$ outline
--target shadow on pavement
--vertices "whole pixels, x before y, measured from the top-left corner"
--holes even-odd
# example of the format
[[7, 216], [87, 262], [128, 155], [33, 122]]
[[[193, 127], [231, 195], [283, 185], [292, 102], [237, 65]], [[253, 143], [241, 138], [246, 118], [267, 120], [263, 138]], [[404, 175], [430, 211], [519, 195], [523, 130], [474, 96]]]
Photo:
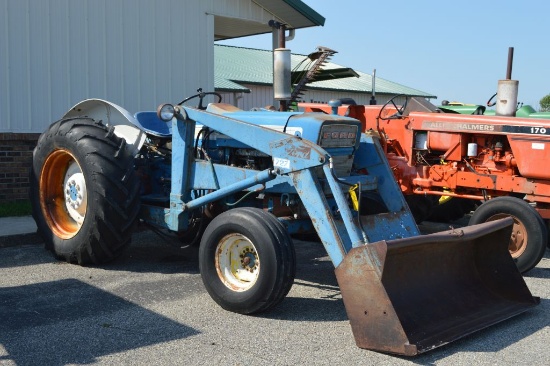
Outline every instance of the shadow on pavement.
[[97, 357], [192, 336], [200, 333], [194, 329], [176, 322], [119, 297], [78, 280], [67, 279], [14, 287], [0, 288], [0, 363], [9, 359], [17, 365], [45, 365], [90, 364], [96, 362]]
[[[402, 358], [420, 365], [431, 365], [443, 358], [459, 352], [497, 353], [516, 343], [521, 341], [533, 334], [549, 326], [550, 321], [547, 315], [550, 310], [550, 300], [546, 299], [541, 299], [541, 304], [537, 307], [515, 317], [484, 329], [439, 348], [411, 359], [409, 358]], [[493, 342], [487, 342], [486, 339], [491, 339]]]

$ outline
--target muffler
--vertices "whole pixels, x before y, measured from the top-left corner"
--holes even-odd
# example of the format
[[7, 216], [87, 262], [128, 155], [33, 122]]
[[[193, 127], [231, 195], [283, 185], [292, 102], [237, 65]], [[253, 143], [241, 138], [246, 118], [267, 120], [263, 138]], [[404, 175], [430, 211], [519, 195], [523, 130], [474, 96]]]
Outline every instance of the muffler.
[[508, 245], [513, 223], [511, 217], [482, 224], [433, 234], [367, 244], [353, 249], [347, 254], [335, 271], [353, 333], [358, 347], [373, 350], [410, 356], [425, 352], [519, 314], [537, 305], [541, 299], [532, 296], [508, 251]]

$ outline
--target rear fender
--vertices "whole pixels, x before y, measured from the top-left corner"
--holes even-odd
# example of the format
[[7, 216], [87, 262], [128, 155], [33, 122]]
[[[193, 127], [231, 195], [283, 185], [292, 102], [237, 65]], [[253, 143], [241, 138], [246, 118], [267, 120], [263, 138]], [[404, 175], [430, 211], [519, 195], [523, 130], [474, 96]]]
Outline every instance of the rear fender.
[[98, 121], [102, 121], [105, 125], [114, 127], [114, 133], [119, 137], [124, 139], [128, 145], [132, 146], [134, 153], [138, 152], [145, 141], [146, 133], [140, 129], [136, 119], [125, 109], [113, 103], [99, 99], [88, 99], [78, 103], [65, 114], [62, 118], [88, 117]]

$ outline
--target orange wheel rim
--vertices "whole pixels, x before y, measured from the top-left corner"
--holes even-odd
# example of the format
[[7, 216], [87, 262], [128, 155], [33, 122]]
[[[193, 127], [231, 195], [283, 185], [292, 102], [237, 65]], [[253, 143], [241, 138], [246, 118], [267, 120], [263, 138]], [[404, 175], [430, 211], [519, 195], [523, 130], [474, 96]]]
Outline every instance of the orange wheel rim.
[[496, 214], [487, 219], [487, 221], [492, 221], [507, 217], [512, 217], [514, 221], [513, 226], [512, 232], [508, 248], [510, 253], [513, 258], [517, 258], [521, 256], [525, 251], [527, 247], [528, 243], [528, 234], [525, 225], [514, 216], [506, 214]]
[[43, 214], [49, 227], [56, 236], [62, 239], [69, 239], [75, 236], [78, 232], [84, 220], [87, 207], [87, 194], [85, 181], [81, 168], [74, 156], [66, 150], [56, 150], [48, 156], [43, 166], [39, 184], [40, 190], [40, 203]]

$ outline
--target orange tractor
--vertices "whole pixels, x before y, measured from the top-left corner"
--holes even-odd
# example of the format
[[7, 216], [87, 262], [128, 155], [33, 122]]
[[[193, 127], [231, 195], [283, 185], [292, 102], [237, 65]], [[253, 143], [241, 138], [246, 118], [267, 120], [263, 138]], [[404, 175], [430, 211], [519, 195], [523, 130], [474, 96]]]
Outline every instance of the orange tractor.
[[[383, 105], [357, 105], [350, 99], [332, 101], [328, 104], [300, 103], [299, 107], [307, 111], [343, 115], [359, 119], [364, 132], [379, 136], [383, 149], [417, 222], [425, 220], [442, 221], [456, 219], [472, 211], [470, 225], [510, 216], [515, 220], [509, 248], [519, 270], [523, 273], [535, 267], [544, 255], [548, 239], [547, 223], [550, 218], [550, 121], [542, 119], [444, 113], [425, 100], [398, 95]], [[372, 207], [381, 206], [375, 196], [369, 198]]]

